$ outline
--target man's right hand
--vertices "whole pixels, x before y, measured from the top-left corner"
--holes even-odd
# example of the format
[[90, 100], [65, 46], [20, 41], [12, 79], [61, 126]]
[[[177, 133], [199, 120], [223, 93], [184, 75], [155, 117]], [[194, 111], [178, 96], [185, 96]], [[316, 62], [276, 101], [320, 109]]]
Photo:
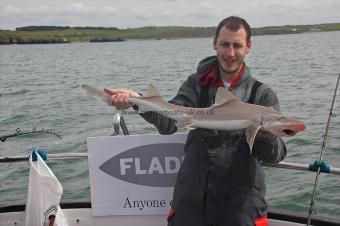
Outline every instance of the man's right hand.
[[117, 89], [108, 88], [104, 88], [104, 90], [107, 94], [111, 95], [108, 99], [107, 101], [109, 106], [114, 106], [119, 110], [125, 110], [131, 107], [132, 105], [133, 104], [129, 102], [129, 97], [139, 97], [140, 95], [132, 90], [119, 88]]

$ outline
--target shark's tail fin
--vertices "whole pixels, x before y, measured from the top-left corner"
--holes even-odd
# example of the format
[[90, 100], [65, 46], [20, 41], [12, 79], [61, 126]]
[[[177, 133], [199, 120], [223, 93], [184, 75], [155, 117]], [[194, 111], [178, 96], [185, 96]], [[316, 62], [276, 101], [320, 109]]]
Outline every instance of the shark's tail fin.
[[81, 87], [83, 90], [85, 94], [85, 95], [94, 97], [105, 102], [107, 102], [107, 100], [108, 94], [103, 91], [103, 90], [87, 85], [82, 85]]

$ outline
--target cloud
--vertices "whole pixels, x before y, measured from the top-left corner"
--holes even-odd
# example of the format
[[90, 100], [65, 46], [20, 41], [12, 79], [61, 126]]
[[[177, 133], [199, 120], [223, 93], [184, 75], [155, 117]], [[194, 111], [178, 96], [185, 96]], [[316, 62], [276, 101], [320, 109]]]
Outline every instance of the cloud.
[[216, 26], [219, 21], [230, 15], [237, 15], [243, 17], [249, 21], [250, 25], [256, 27], [263, 26], [293, 24], [308, 24], [334, 22], [340, 22], [337, 11], [340, 7], [340, 1], [336, 0], [242, 0], [238, 1], [226, 0], [117, 0], [98, 0], [94, 1], [90, 0], [60, 0], [56, 1], [48, 0], [0, 0], [0, 29], [14, 29], [15, 27], [35, 25], [91, 26], [101, 26], [125, 28], [131, 27], [176, 25], [181, 26]]

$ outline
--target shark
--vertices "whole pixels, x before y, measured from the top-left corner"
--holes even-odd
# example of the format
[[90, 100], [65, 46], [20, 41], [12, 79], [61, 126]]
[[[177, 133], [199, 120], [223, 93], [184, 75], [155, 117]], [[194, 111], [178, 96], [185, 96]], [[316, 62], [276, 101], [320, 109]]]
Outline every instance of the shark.
[[[129, 97], [129, 102], [133, 105], [137, 105], [139, 113], [152, 111], [163, 115], [176, 121], [176, 128], [182, 128], [184, 127], [189, 129], [202, 128], [214, 130], [228, 131], [237, 130], [245, 130], [246, 138], [248, 144], [251, 152], [257, 134], [260, 129], [281, 137], [291, 137], [302, 131], [304, 131], [306, 127], [305, 123], [293, 117], [286, 116], [270, 107], [246, 103], [243, 102], [226, 88], [222, 87], [218, 88], [215, 99], [215, 103], [211, 107], [203, 108], [193, 108], [172, 104], [162, 99], [160, 94], [156, 87], [149, 85], [149, 89], [146, 96], [133, 97]], [[92, 96], [105, 102], [107, 102], [111, 95], [100, 89], [87, 85], [81, 85], [87, 96]]]

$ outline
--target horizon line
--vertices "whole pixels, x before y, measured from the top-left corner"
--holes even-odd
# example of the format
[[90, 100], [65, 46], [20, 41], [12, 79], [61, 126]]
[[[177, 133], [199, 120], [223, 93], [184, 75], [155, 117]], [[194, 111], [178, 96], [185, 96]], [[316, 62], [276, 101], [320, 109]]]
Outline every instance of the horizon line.
[[[26, 26], [22, 26], [11, 29], [4, 29], [0, 27], [0, 30], [5, 31], [17, 31], [15, 30], [19, 28], [34, 27], [63, 27], [68, 28], [66, 27], [73, 28], [84, 28], [88, 27], [91, 28], [95, 28], [112, 29], [112, 28], [120, 30], [135, 29], [141, 28], [156, 27], [154, 28], [161, 27], [175, 27], [194, 28], [215, 28], [218, 26], [197, 26], [177, 25], [149, 25], [138, 27], [133, 27], [121, 28], [110, 26], [93, 26], [87, 25], [83, 26], [79, 26], [59, 25], [28, 25]], [[324, 23], [306, 24], [295, 24], [275, 25], [269, 25], [258, 27], [251, 27], [251, 29], [255, 29], [271, 27], [276, 27], [295, 26], [313, 26], [329, 24], [339, 24], [340, 22], [328, 22]]]

